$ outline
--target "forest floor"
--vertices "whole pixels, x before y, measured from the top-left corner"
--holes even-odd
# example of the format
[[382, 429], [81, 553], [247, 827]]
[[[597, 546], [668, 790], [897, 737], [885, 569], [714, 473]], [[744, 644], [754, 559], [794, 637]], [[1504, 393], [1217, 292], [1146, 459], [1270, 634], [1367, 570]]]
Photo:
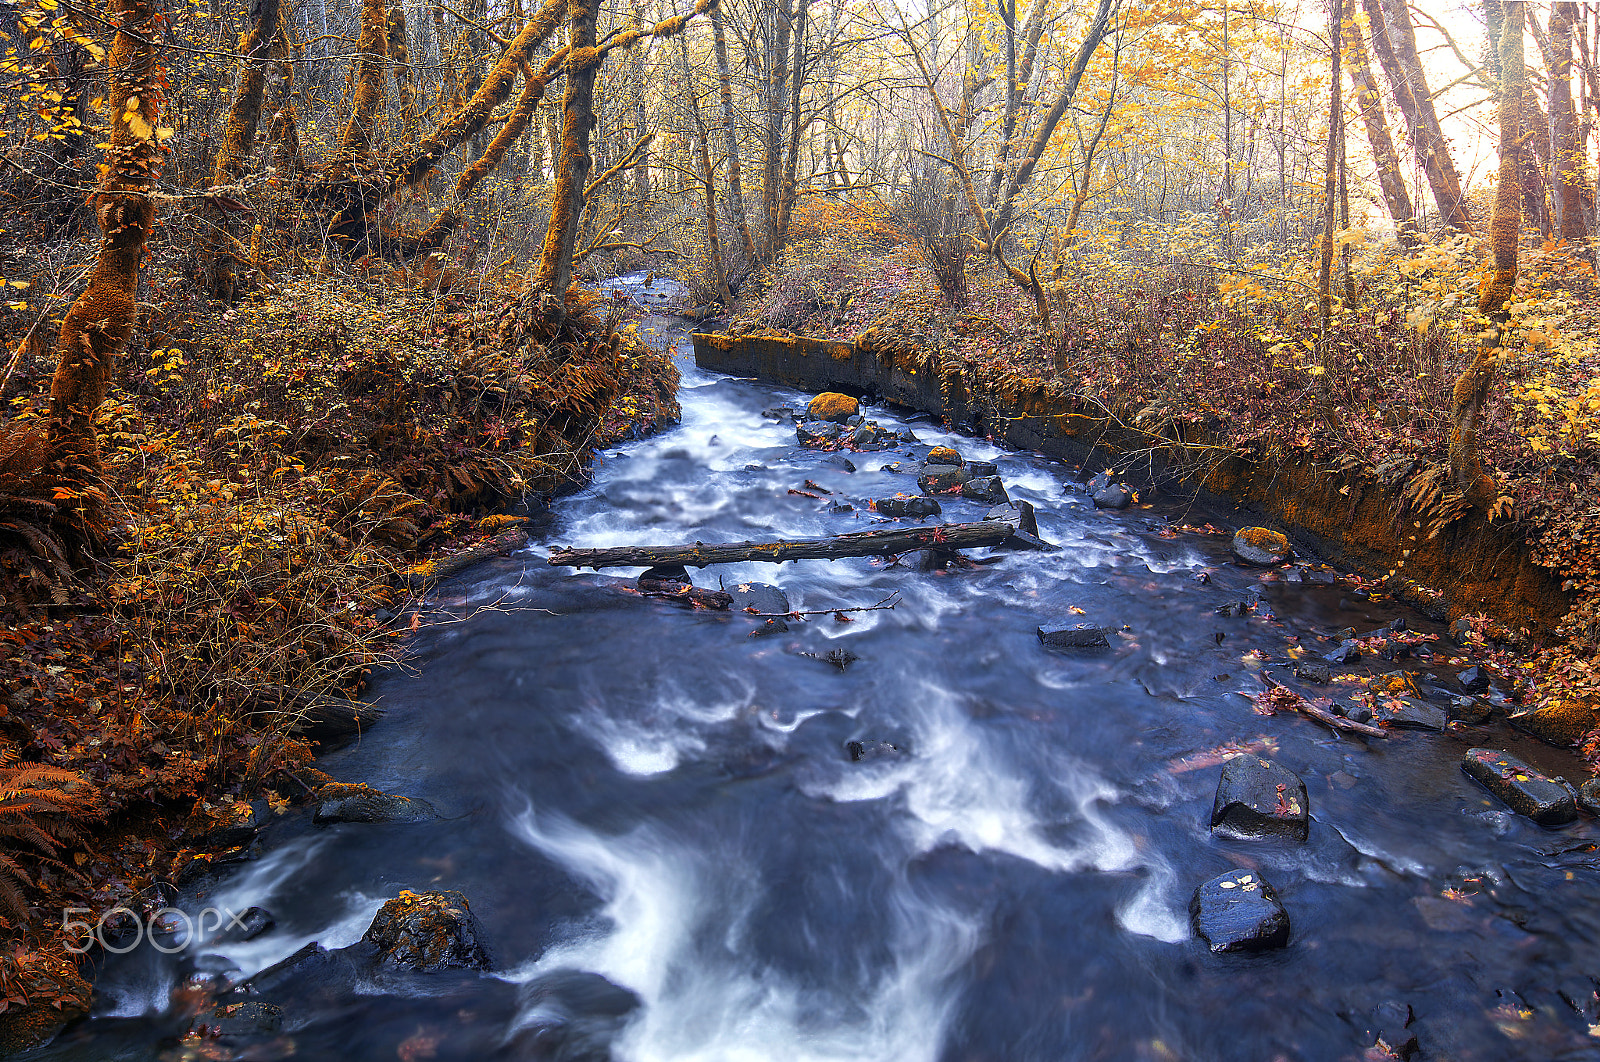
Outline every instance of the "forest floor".
[[282, 276], [267, 290], [227, 311], [172, 289], [154, 291], [98, 419], [108, 495], [109, 547], [87, 560], [40, 521], [36, 452], [26, 444], [41, 428], [55, 356], [47, 343], [22, 340], [31, 321], [18, 302], [0, 314], [9, 352], [0, 391], [9, 408], [0, 437], [0, 840], [0, 1048], [86, 1007], [89, 991], [63, 929], [64, 910], [129, 908], [141, 916], [165, 905], [173, 885], [240, 854], [252, 817], [305, 800], [327, 778], [314, 768], [315, 744], [296, 735], [295, 693], [355, 695], [372, 667], [397, 661], [403, 636], [421, 622], [411, 566], [450, 554], [518, 522], [515, 515], [582, 481], [595, 450], [676, 420], [677, 373], [669, 357], [641, 344], [623, 306], [571, 297], [565, 326], [552, 335], [531, 298], [507, 289], [457, 294], [393, 286], [395, 277]]
[[[882, 215], [831, 208], [821, 224], [802, 215], [802, 236], [776, 265], [746, 283], [727, 327], [734, 333], [773, 331], [847, 340], [873, 332], [876, 345], [938, 351], [976, 381], [1019, 380], [1097, 409], [1107, 418], [1159, 438], [1164, 428], [1190, 427], [1261, 464], [1296, 460], [1397, 485], [1413, 519], [1431, 539], [1471, 510], [1449, 487], [1447, 453], [1452, 386], [1483, 328], [1474, 318], [1477, 289], [1486, 271], [1471, 241], [1460, 237], [1410, 251], [1374, 243], [1352, 249], [1351, 306], [1336, 313], [1325, 340], [1319, 337], [1315, 263], [1293, 256], [1239, 263], [1179, 254], [1130, 260], [1119, 248], [1089, 244], [1054, 277], [1038, 270], [1050, 295], [1051, 323], [1042, 328], [1032, 300], [989, 261], [968, 260], [968, 292], [956, 303], [942, 295], [922, 252]], [[1573, 606], [1554, 631], [1520, 630], [1516, 617], [1472, 616], [1464, 637], [1522, 703], [1586, 721], [1600, 702], [1600, 405], [1600, 304], [1593, 270], [1558, 246], [1534, 242], [1526, 249], [1513, 309], [1517, 323], [1485, 415], [1482, 456], [1501, 490], [1492, 518], [1513, 523], [1539, 564], [1557, 572]], [[1592, 765], [1600, 769], [1600, 729], [1584, 744]]]

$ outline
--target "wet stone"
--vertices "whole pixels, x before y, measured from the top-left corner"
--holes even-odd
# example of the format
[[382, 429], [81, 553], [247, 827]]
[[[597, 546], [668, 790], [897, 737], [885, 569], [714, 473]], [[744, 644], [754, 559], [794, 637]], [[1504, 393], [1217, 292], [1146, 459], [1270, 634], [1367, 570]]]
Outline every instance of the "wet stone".
[[1042, 644], [1051, 648], [1102, 648], [1109, 647], [1109, 628], [1093, 625], [1083, 624], [1069, 627], [1048, 629], [1044, 627], [1037, 628], [1037, 635]]
[[1320, 684], [1329, 684], [1332, 680], [1332, 670], [1326, 663], [1299, 662], [1293, 672], [1301, 681]]
[[425, 972], [451, 968], [486, 969], [489, 965], [487, 953], [480, 939], [481, 931], [464, 895], [454, 890], [415, 893], [405, 890], [398, 897], [385, 902], [362, 939], [375, 946], [379, 963]]
[[961, 486], [961, 497], [989, 504], [994, 504], [1006, 501], [1009, 497], [999, 476], [989, 476], [971, 479]]
[[796, 410], [790, 407], [773, 407], [762, 410], [761, 416], [766, 419], [782, 422], [796, 420]]
[[962, 468], [965, 464], [964, 460], [957, 450], [949, 447], [932, 447], [926, 459], [926, 463], [932, 465], [947, 465]]
[[1117, 478], [1110, 471], [1104, 471], [1092, 476], [1085, 486], [1086, 492], [1092, 495], [1108, 488], [1119, 485]]
[[426, 801], [387, 793], [359, 783], [328, 783], [317, 790], [318, 805], [313, 815], [313, 823], [320, 826], [341, 823], [399, 823], [424, 821], [438, 818], [435, 809]]
[[1380, 701], [1374, 711], [1373, 717], [1376, 722], [1397, 729], [1406, 729], [1442, 732], [1448, 721], [1448, 715], [1444, 709], [1428, 703], [1408, 698], [1395, 698]]
[[215, 939], [217, 943], [231, 943], [248, 942], [272, 930], [275, 926], [275, 920], [269, 912], [259, 906], [252, 906], [241, 914], [232, 916], [231, 921], [223, 926], [221, 931]]
[[823, 464], [826, 466], [837, 468], [849, 473], [855, 472], [857, 467], [850, 459], [841, 454], [834, 454], [823, 460]]
[[1207, 943], [1213, 953], [1247, 952], [1277, 948], [1287, 944], [1290, 932], [1289, 918], [1274, 889], [1255, 872], [1234, 870], [1219, 876], [1199, 886], [1190, 902], [1191, 924], [1196, 934]]
[[[1366, 1046], [1384, 1052], [1375, 1057], [1404, 1060], [1410, 1059], [1419, 1052], [1420, 1046], [1417, 1036], [1410, 1028], [1414, 1020], [1412, 1009], [1408, 1004], [1390, 1001], [1378, 1005], [1374, 1010], [1366, 1035]], [[1369, 1052], [1367, 1058], [1373, 1058], [1373, 1053]]]
[[1542, 774], [1518, 758], [1504, 751], [1485, 748], [1472, 748], [1463, 756], [1462, 767], [1472, 777], [1481, 783], [1513, 810], [1542, 825], [1555, 826], [1572, 822], [1577, 816], [1576, 801], [1569, 787]]
[[1600, 816], [1600, 778], [1591, 778], [1579, 787], [1577, 797], [1577, 805], [1590, 814]]
[[897, 461], [887, 463], [879, 467], [878, 471], [896, 474], [907, 472], [904, 462]]
[[1457, 696], [1450, 699], [1447, 711], [1449, 718], [1471, 724], [1480, 724], [1488, 721], [1492, 713], [1492, 706], [1487, 702], [1476, 697], [1466, 696]]
[[989, 477], [998, 475], [998, 468], [994, 462], [982, 461], [968, 461], [965, 466], [968, 472], [975, 478]]
[[1214, 802], [1210, 824], [1213, 831], [1245, 840], [1279, 835], [1303, 842], [1309, 834], [1309, 805], [1305, 784], [1295, 773], [1270, 760], [1251, 755], [1233, 757], [1223, 765]]
[[920, 518], [940, 514], [943, 510], [935, 499], [921, 497], [878, 499], [872, 504], [876, 511], [882, 515], [890, 517], [905, 517]]
[[1479, 666], [1472, 666], [1458, 673], [1457, 679], [1463, 689], [1470, 693], [1484, 693], [1488, 691], [1490, 684], [1490, 677], [1487, 671]]
[[1123, 484], [1111, 484], [1094, 492], [1092, 498], [1094, 506], [1099, 509], [1119, 510], [1128, 508], [1132, 504], [1133, 496], [1131, 490]]
[[918, 478], [919, 488], [925, 493], [931, 494], [948, 492], [962, 488], [970, 479], [969, 473], [957, 465], [929, 463], [924, 465]]
[[1324, 655], [1324, 660], [1330, 663], [1345, 664], [1351, 663], [1359, 659], [1361, 655], [1361, 648], [1354, 640], [1346, 640], [1335, 649]]
[[860, 741], [854, 740], [846, 743], [846, 749], [852, 761], [857, 762], [879, 759], [892, 759], [905, 755], [905, 751], [901, 746], [885, 741], [870, 740]]
[[840, 424], [824, 421], [807, 421], [797, 425], [796, 432], [799, 443], [803, 448], [824, 449], [832, 445], [838, 438], [842, 430]]
[[1263, 527], [1247, 527], [1239, 530], [1233, 537], [1231, 550], [1235, 558], [1246, 564], [1261, 567], [1267, 567], [1282, 563], [1288, 558], [1290, 551], [1289, 543], [1286, 537], [1280, 533]]
[[1012, 501], [992, 508], [983, 518], [988, 521], [1003, 521], [1013, 524], [1018, 530], [1034, 536], [1039, 535], [1034, 508], [1031, 503], [1024, 501]]
[[854, 397], [834, 392], [824, 392], [814, 397], [807, 407], [806, 416], [809, 421], [825, 421], [842, 424], [859, 413], [859, 402]]
[[726, 588], [733, 598], [732, 608], [737, 611], [753, 610], [758, 613], [785, 615], [791, 610], [790, 602], [782, 590], [767, 584], [748, 582]]
[[273, 1004], [261, 1001], [246, 1001], [235, 1003], [219, 1003], [214, 1007], [205, 1023], [214, 1034], [225, 1039], [275, 1035], [282, 1029], [283, 1015], [281, 1008]]
[[762, 637], [786, 632], [790, 629], [788, 625], [783, 619], [774, 617], [766, 619], [762, 625], [750, 632], [750, 637]]
[[692, 579], [685, 567], [681, 565], [665, 565], [652, 567], [641, 574], [636, 581], [636, 588], [644, 593], [676, 593], [687, 587], [692, 585]]

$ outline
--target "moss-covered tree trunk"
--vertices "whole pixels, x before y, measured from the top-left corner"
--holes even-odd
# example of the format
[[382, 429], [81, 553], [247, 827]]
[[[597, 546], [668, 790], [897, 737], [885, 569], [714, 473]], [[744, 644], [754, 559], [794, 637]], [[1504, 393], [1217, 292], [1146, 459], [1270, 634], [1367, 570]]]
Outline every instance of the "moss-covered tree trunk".
[[[241, 36], [239, 46], [240, 58], [235, 91], [214, 165], [213, 186], [234, 185], [245, 173], [247, 159], [253, 150], [265, 92], [269, 59], [278, 33], [280, 0], [252, 0], [249, 26]], [[232, 248], [234, 240], [233, 226], [227, 211], [213, 204], [207, 208], [208, 219], [213, 227], [207, 237], [207, 285], [213, 297], [227, 301], [236, 297], [236, 260]]]
[[141, 259], [155, 218], [154, 190], [160, 162], [158, 135], [163, 97], [155, 44], [161, 31], [157, 12], [150, 0], [110, 0], [107, 18], [118, 29], [109, 57], [109, 139], [105, 150], [103, 178], [92, 202], [102, 235], [97, 259], [86, 288], [68, 310], [59, 333], [47, 433], [47, 468], [69, 496], [58, 499], [62, 508], [84, 521], [101, 497], [99, 451], [92, 418], [106, 396], [112, 359], [124, 346], [135, 324]]
[[1505, 4], [1502, 32], [1498, 42], [1500, 73], [1499, 100], [1499, 172], [1489, 237], [1494, 272], [1480, 293], [1479, 310], [1488, 320], [1485, 335], [1469, 366], [1460, 375], [1454, 384], [1449, 449], [1452, 483], [1472, 504], [1485, 508], [1493, 504], [1497, 493], [1495, 481], [1484, 472], [1478, 439], [1481, 420], [1509, 316], [1506, 307], [1516, 281], [1518, 264], [1518, 243], [1522, 218], [1519, 173], [1522, 151], [1522, 101], [1525, 84], [1523, 3]]
[[533, 286], [544, 294], [546, 312], [557, 317], [564, 315], [564, 296], [571, 282], [571, 270], [586, 184], [593, 164], [589, 144], [593, 123], [593, 91], [597, 67], [596, 30], [597, 0], [567, 0], [570, 50], [567, 61], [567, 84], [563, 107], [562, 140], [551, 197], [551, 213]]
[[1581, 133], [1574, 110], [1571, 87], [1573, 26], [1577, 21], [1577, 4], [1569, 2], [1552, 3], [1549, 27], [1548, 94], [1553, 145], [1551, 172], [1552, 196], [1560, 237], [1578, 245], [1586, 245], [1589, 235], [1586, 214], [1585, 191], [1586, 175]]
[[683, 78], [684, 90], [681, 97], [691, 121], [696, 143], [700, 180], [702, 186], [709, 265], [721, 299], [726, 303], [731, 301], [722, 251], [717, 219], [715, 178], [708, 147], [708, 129], [700, 110], [692, 68], [689, 61], [686, 42], [679, 36], [679, 76]]

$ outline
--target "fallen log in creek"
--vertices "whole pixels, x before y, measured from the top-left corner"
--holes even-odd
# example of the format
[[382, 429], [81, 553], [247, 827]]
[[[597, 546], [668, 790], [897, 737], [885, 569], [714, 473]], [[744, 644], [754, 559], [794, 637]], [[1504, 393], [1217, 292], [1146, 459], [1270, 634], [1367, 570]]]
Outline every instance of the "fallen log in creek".
[[1001, 545], [1015, 533], [1017, 527], [1005, 521], [984, 521], [975, 523], [939, 525], [928, 527], [857, 532], [824, 539], [731, 543], [584, 549], [557, 549], [550, 554], [549, 565], [581, 568], [682, 566], [705, 567], [713, 564], [755, 561], [778, 563], [791, 560], [895, 555], [915, 550], [930, 549], [952, 550]]

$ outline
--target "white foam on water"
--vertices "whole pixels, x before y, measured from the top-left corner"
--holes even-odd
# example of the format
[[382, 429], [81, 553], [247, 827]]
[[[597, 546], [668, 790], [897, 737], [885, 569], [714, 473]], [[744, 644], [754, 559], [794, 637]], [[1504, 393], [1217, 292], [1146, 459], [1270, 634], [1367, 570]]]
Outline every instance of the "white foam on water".
[[644, 685], [655, 692], [649, 705], [611, 703], [597, 694], [590, 694], [579, 714], [583, 730], [592, 735], [618, 771], [635, 776], [650, 776], [672, 770], [686, 757], [704, 751], [707, 746], [700, 732], [704, 728], [724, 723], [747, 711], [755, 695], [755, 686], [737, 675], [727, 675], [732, 686], [717, 697], [704, 690], [699, 698], [690, 695], [670, 679], [659, 679]]
[[[938, 1059], [952, 1000], [953, 975], [968, 961], [979, 940], [977, 924], [916, 896], [902, 877], [897, 879], [888, 927], [892, 960], [867, 986], [804, 987], [784, 976], [747, 947], [742, 927], [764, 893], [763, 882], [734, 842], [716, 852], [681, 844], [648, 825], [618, 837], [602, 836], [562, 818], [528, 809], [511, 821], [510, 832], [585, 881], [604, 903], [594, 927], [502, 977], [523, 984], [567, 968], [592, 972], [636, 993], [643, 1002], [611, 1050], [623, 1062], [928, 1062]], [[506, 1035], [553, 1017], [542, 1004], [530, 1004]]]
[[1176, 943], [1189, 939], [1191, 932], [1186, 909], [1176, 887], [1176, 874], [1165, 861], [1156, 860], [1148, 864], [1148, 873], [1140, 889], [1116, 911], [1117, 922], [1126, 931], [1170, 943]]

